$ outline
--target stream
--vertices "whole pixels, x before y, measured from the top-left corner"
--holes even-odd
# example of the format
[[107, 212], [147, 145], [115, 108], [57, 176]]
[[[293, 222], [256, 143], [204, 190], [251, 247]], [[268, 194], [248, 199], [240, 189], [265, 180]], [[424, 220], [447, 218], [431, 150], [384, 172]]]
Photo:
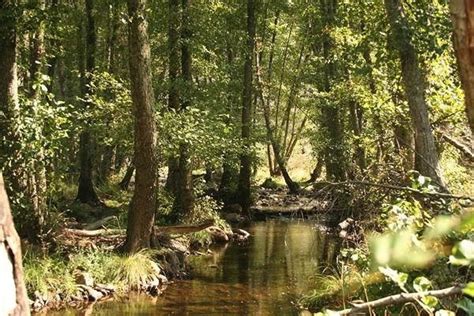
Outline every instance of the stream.
[[333, 263], [337, 245], [336, 239], [325, 233], [312, 221], [278, 219], [252, 223], [247, 229], [252, 235], [249, 241], [242, 245], [232, 244], [212, 247], [213, 255], [206, 256], [190, 257], [193, 279], [181, 281], [170, 284], [161, 296], [154, 298], [142, 295], [133, 295], [124, 299], [96, 304], [83, 311], [72, 310], [62, 311], [60, 315], [299, 315], [299, 309], [294, 305], [300, 295], [310, 291], [314, 283], [314, 276]]

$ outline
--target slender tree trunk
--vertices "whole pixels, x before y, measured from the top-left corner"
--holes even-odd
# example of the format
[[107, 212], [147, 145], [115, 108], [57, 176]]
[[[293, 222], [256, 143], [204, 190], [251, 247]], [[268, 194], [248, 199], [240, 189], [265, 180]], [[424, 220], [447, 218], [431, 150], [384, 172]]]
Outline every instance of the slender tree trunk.
[[[3, 283], [0, 287], [0, 296], [2, 301], [0, 305], [0, 315], [17, 315], [19, 316], [30, 315], [29, 302], [24, 281], [24, 277], [22, 265], [22, 256], [20, 239], [15, 229], [5, 188], [2, 174], [0, 172], [0, 279]], [[4, 9], [5, 0], [0, 0], [0, 9]]]
[[243, 143], [243, 152], [240, 158], [240, 167], [238, 191], [240, 194], [240, 204], [244, 213], [245, 214], [249, 215], [251, 203], [251, 171], [252, 159], [250, 151], [251, 147], [252, 104], [253, 96], [252, 90], [253, 76], [253, 61], [255, 42], [255, 31], [256, 27], [255, 8], [255, 0], [247, 0], [247, 42], [245, 58], [244, 73], [244, 86], [242, 100], [242, 128], [241, 135]]
[[324, 164], [324, 161], [320, 156], [317, 161], [317, 163], [310, 176], [310, 179], [307, 180], [306, 183], [313, 183], [317, 181], [317, 180], [321, 175]]
[[[80, 136], [80, 147], [79, 151], [80, 167], [79, 185], [78, 186], [77, 200], [83, 203], [96, 204], [100, 203], [99, 199], [94, 188], [93, 179], [93, 147], [94, 141], [87, 125], [85, 126]], [[85, 3], [87, 26], [86, 31], [86, 64], [85, 71], [82, 75], [83, 86], [82, 88], [86, 99], [83, 103], [86, 112], [92, 105], [88, 98], [92, 93], [91, 87], [92, 77], [95, 67], [96, 35], [95, 22], [93, 14], [94, 0], [86, 0]]]
[[[179, 111], [180, 107], [179, 85], [180, 63], [179, 29], [180, 25], [180, 0], [169, 0], [168, 29], [169, 69], [168, 108], [173, 111]], [[179, 157], [172, 156], [168, 160], [168, 172], [165, 189], [175, 195], [177, 191], [177, 184], [179, 168]]]
[[130, 182], [134, 172], [135, 172], [135, 166], [133, 160], [128, 167], [124, 176], [122, 180], [120, 181], [119, 186], [123, 191], [128, 190]]
[[[46, 192], [47, 188], [46, 168], [45, 161], [45, 155], [42, 147], [37, 150], [35, 159], [31, 160], [28, 172], [29, 193], [28, 196], [32, 203], [33, 218], [35, 223], [30, 236], [34, 239], [40, 239], [43, 234], [43, 228], [47, 210]], [[41, 81], [41, 77], [45, 69], [46, 58], [44, 38], [45, 30], [44, 21], [39, 21], [32, 40], [32, 48], [30, 56], [30, 79], [29, 96], [33, 103], [40, 102], [39, 88], [35, 88], [35, 84]], [[44, 11], [46, 8], [46, 4], [45, 0], [38, 0], [35, 4], [37, 9]]]
[[258, 92], [262, 105], [264, 109], [264, 117], [267, 133], [267, 137], [271, 144], [273, 148], [275, 159], [278, 164], [279, 169], [283, 176], [290, 193], [295, 194], [299, 192], [299, 187], [297, 183], [292, 180], [288, 172], [286, 167], [286, 163], [283, 158], [280, 146], [274, 135], [274, 129], [271, 122], [270, 112], [270, 108], [264, 97], [263, 92], [263, 84], [261, 81], [259, 62], [259, 60], [257, 56], [256, 68], [256, 72], [257, 82], [259, 87]]
[[454, 46], [458, 63], [459, 71], [460, 76], [465, 95], [465, 104], [467, 116], [472, 135], [474, 135], [474, 45], [474, 4], [472, 1], [460, 0], [450, 0], [450, 8], [454, 29]]
[[[194, 199], [192, 175], [192, 166], [189, 145], [182, 142], [179, 149], [180, 154], [179, 158], [174, 207], [176, 213], [175, 221], [192, 212], [194, 207]], [[192, 93], [192, 63], [191, 46], [190, 42], [192, 34], [190, 23], [190, 10], [191, 0], [182, 0], [181, 40], [181, 74], [183, 84], [186, 88], [181, 95], [181, 111], [185, 111], [191, 105]]]
[[364, 173], [366, 166], [366, 156], [365, 149], [362, 144], [363, 122], [363, 112], [362, 108], [359, 103], [355, 100], [349, 100], [349, 109], [351, 125], [353, 133], [355, 137], [354, 144], [355, 142], [355, 147], [354, 160], [355, 160], [360, 172]]
[[412, 42], [412, 35], [402, 5], [401, 0], [384, 0], [388, 18], [398, 51], [401, 65], [401, 70], [404, 88], [410, 111], [411, 116], [415, 131], [415, 169], [425, 176], [428, 176], [442, 186], [444, 185], [439, 167], [438, 155], [430, 124], [428, 109], [425, 96], [425, 78], [419, 64], [418, 57]]
[[149, 247], [157, 206], [157, 185], [158, 175], [156, 145], [156, 130], [154, 116], [154, 106], [155, 102], [152, 83], [150, 47], [148, 36], [148, 28], [146, 20], [146, 0], [128, 0], [129, 24], [129, 56], [133, 110], [135, 118], [134, 136], [135, 152], [134, 161], [136, 170], [134, 194], [130, 206], [128, 219], [127, 234], [125, 249], [128, 253], [133, 253], [143, 248]]

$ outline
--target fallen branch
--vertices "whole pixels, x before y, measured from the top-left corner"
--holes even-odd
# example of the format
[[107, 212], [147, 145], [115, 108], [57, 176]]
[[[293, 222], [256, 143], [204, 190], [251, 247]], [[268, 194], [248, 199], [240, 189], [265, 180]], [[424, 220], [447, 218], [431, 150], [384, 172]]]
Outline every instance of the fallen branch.
[[123, 229], [104, 229], [90, 230], [74, 229], [66, 228], [62, 231], [67, 235], [72, 235], [84, 237], [92, 237], [108, 235], [125, 235], [127, 230]]
[[185, 234], [197, 232], [208, 228], [214, 225], [214, 220], [207, 220], [197, 225], [187, 225], [165, 226], [155, 226], [154, 228], [156, 233], [178, 234]]
[[117, 217], [115, 216], [108, 216], [97, 221], [89, 224], [84, 227], [85, 230], [94, 230], [98, 229], [102, 227], [109, 222], [117, 219]]
[[431, 296], [439, 298], [442, 298], [461, 294], [464, 286], [458, 285], [449, 288], [438, 290], [429, 291], [416, 293], [403, 293], [390, 296], [379, 299], [365, 303], [359, 304], [354, 304], [352, 308], [343, 310], [336, 313], [339, 315], [353, 315], [359, 313], [364, 313], [370, 310], [377, 308], [403, 304], [411, 302], [416, 302], [426, 296]]
[[317, 182], [318, 185], [334, 186], [355, 185], [359, 185], [366, 186], [383, 188], [392, 190], [396, 190], [409, 192], [421, 195], [430, 196], [440, 198], [445, 198], [465, 200], [474, 201], [474, 197], [468, 196], [448, 194], [449, 193], [432, 192], [428, 192], [422, 191], [408, 187], [399, 186], [387, 184], [374, 183], [363, 181], [346, 181], [344, 182]]
[[441, 137], [447, 142], [460, 151], [471, 161], [474, 161], [474, 154], [469, 147], [469, 146], [464, 144], [448, 135], [444, 133], [442, 133]]
[[[214, 220], [208, 220], [196, 225], [187, 225], [165, 226], [155, 226], [153, 230], [157, 233], [178, 234], [185, 234], [197, 232], [205, 229], [214, 225]], [[126, 235], [126, 229], [98, 229], [94, 230], [65, 228], [63, 231], [66, 234], [85, 237], [92, 237], [108, 235]]]

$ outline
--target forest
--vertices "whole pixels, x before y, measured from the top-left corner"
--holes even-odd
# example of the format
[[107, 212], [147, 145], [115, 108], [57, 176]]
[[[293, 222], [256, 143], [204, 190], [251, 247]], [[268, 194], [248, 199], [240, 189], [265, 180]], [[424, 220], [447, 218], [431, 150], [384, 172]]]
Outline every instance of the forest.
[[474, 0], [0, 0], [0, 281], [0, 315], [385, 315], [474, 315]]

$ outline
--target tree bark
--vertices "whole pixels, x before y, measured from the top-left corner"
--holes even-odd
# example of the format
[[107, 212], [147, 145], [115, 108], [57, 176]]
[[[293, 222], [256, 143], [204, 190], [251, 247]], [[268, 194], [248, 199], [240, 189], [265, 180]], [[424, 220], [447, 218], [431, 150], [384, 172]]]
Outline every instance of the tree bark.
[[135, 150], [134, 161], [136, 169], [135, 187], [129, 211], [125, 250], [129, 253], [134, 253], [143, 248], [149, 247], [157, 205], [157, 186], [158, 174], [156, 150], [156, 130], [154, 116], [154, 107], [155, 101], [152, 84], [151, 61], [148, 33], [148, 26], [146, 20], [146, 0], [128, 0], [129, 24], [129, 57], [133, 110], [135, 118], [134, 135]]
[[424, 175], [429, 177], [442, 186], [444, 186], [440, 171], [437, 151], [429, 120], [428, 106], [426, 101], [425, 92], [425, 78], [419, 64], [418, 57], [412, 42], [412, 37], [409, 25], [405, 15], [401, 0], [384, 0], [389, 23], [398, 52], [401, 65], [401, 70], [404, 88], [410, 111], [411, 116], [415, 131], [415, 169]]
[[[340, 111], [336, 105], [328, 101], [322, 106], [321, 113], [321, 128], [327, 141], [323, 149], [324, 159], [326, 166], [326, 170], [327, 178], [339, 181], [347, 178], [346, 170], [347, 168], [347, 158], [344, 149], [344, 128]], [[335, 43], [331, 37], [330, 30], [334, 27], [337, 8], [337, 0], [320, 0], [320, 6], [323, 17], [323, 54], [325, 62], [324, 73], [324, 83], [323, 90], [329, 93], [332, 89], [332, 82], [336, 76], [336, 64], [332, 56]]]
[[251, 202], [251, 170], [252, 160], [250, 151], [251, 149], [251, 136], [252, 114], [252, 103], [253, 95], [252, 91], [253, 75], [253, 61], [255, 42], [255, 31], [256, 27], [255, 10], [255, 0], [247, 0], [247, 41], [245, 57], [244, 72], [244, 86], [242, 100], [242, 117], [241, 121], [242, 125], [241, 136], [243, 143], [242, 153], [240, 159], [240, 168], [238, 188], [240, 204], [244, 213], [248, 215], [250, 210]]
[[0, 171], [4, 171], [7, 178], [10, 184], [8, 193], [18, 196], [25, 192], [25, 186], [23, 182], [23, 171], [20, 153], [20, 139], [17, 120], [19, 115], [18, 84], [16, 56], [17, 46], [16, 28], [17, 18], [15, 13], [16, 1], [12, 0], [0, 0], [0, 8], [3, 13], [2, 16], [5, 18], [0, 25], [0, 112], [4, 113], [0, 117], [0, 134], [4, 138], [0, 143]]
[[[26, 315], [30, 315], [29, 302], [24, 282], [22, 263], [21, 243], [18, 235], [15, 229], [5, 188], [2, 174], [0, 172], [0, 280], [2, 280], [2, 286], [0, 286], [0, 296], [2, 299], [0, 306], [0, 315], [16, 315], [21, 316]], [[5, 1], [0, 2], [0, 8], [4, 8]]]
[[474, 5], [472, 1], [460, 0], [450, 0], [450, 8], [452, 20], [454, 28], [454, 46], [457, 59], [460, 77], [465, 96], [465, 106], [471, 133], [474, 136]]
[[[168, 42], [169, 56], [168, 54], [169, 67], [168, 108], [173, 111], [179, 111], [180, 107], [179, 86], [180, 60], [179, 38], [180, 16], [180, 0], [169, 0], [168, 29]], [[179, 168], [179, 157], [173, 157], [168, 158], [168, 173], [165, 187], [167, 191], [175, 195], [177, 190], [177, 180]]]
[[[181, 143], [179, 149], [179, 157], [174, 206], [175, 216], [175, 220], [178, 220], [187, 214], [192, 213], [194, 206], [194, 197], [192, 175], [192, 167], [189, 144]], [[190, 12], [191, 0], [182, 0], [181, 33], [181, 73], [183, 85], [186, 89], [181, 92], [181, 104], [180, 111], [184, 111], [191, 106], [192, 94], [192, 69], [191, 40], [192, 32], [190, 24]]]
[[[86, 122], [86, 125], [80, 136], [80, 147], [79, 151], [80, 167], [80, 174], [79, 178], [78, 191], [76, 199], [83, 203], [88, 203], [94, 205], [100, 203], [100, 201], [94, 188], [93, 179], [93, 139]], [[85, 3], [86, 18], [87, 22], [86, 35], [86, 64], [85, 71], [81, 74], [82, 78], [82, 89], [84, 93], [84, 108], [86, 112], [92, 105], [89, 99], [92, 92], [91, 87], [92, 77], [95, 67], [96, 35], [94, 14], [93, 13], [94, 7], [94, 0], [86, 0]]]

